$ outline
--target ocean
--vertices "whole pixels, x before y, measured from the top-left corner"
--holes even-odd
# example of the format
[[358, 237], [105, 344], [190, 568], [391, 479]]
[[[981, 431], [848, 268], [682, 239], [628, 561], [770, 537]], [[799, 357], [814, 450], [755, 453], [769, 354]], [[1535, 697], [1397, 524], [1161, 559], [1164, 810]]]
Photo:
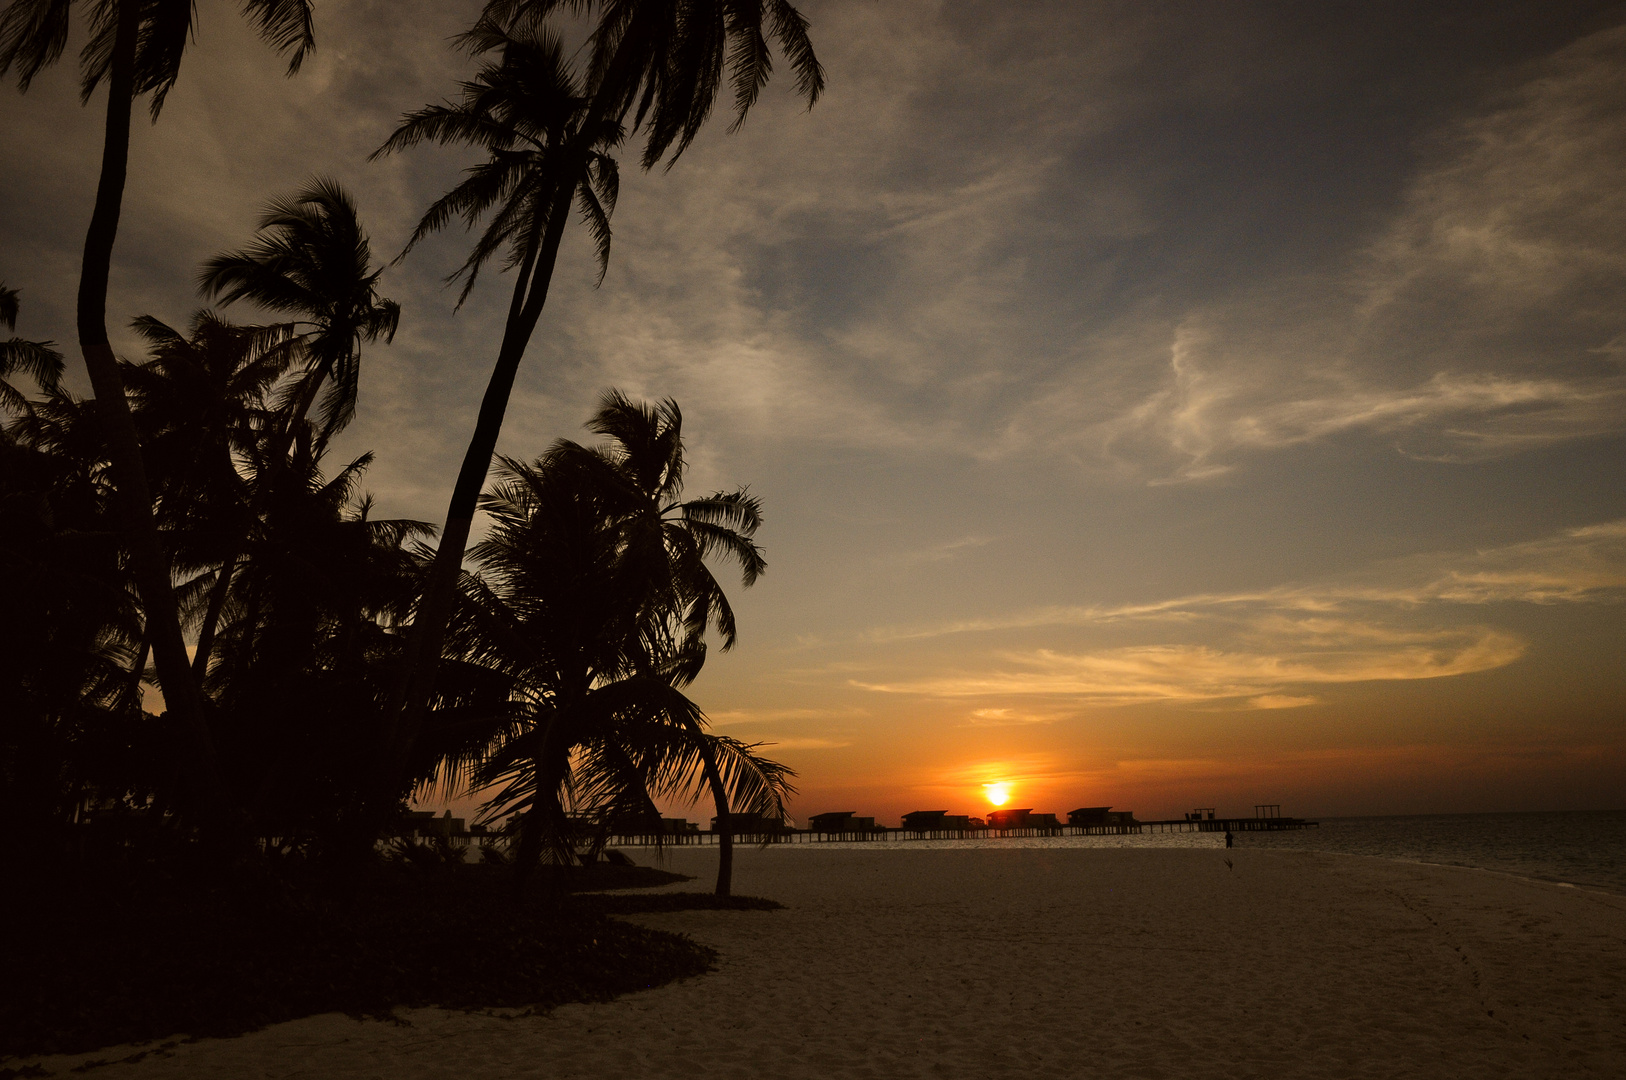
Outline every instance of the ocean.
[[[1391, 816], [1320, 819], [1320, 827], [1278, 832], [1241, 832], [1234, 834], [1237, 848], [1276, 848], [1327, 851], [1424, 863], [1475, 867], [1540, 880], [1597, 888], [1626, 895], [1626, 811]], [[817, 845], [902, 850], [1020, 847], [1098, 848], [1103, 847], [1223, 847], [1222, 833], [1150, 833], [1135, 835], [1103, 836], [1023, 837], [967, 840], [917, 841], [892, 839], [865, 844]], [[783, 850], [799, 850], [802, 845], [784, 845]]]
[[1291, 832], [1235, 834], [1238, 847], [1294, 848], [1373, 856], [1417, 862], [1477, 867], [1536, 879], [1600, 888], [1626, 895], [1626, 811], [1429, 815], [1322, 819], [1320, 827]]

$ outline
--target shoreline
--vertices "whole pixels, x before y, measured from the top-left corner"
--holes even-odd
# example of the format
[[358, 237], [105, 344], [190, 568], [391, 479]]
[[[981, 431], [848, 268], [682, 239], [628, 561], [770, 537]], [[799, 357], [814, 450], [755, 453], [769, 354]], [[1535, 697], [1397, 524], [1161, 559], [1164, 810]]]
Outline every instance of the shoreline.
[[[806, 849], [793, 860], [744, 846], [736, 854], [736, 891], [786, 903], [778, 912], [696, 911], [631, 917], [640, 925], [689, 934], [722, 956], [713, 973], [609, 1001], [520, 1018], [432, 1009], [405, 1011], [399, 1025], [329, 1014], [284, 1023], [242, 1037], [153, 1048], [137, 1061], [118, 1062], [139, 1047], [2, 1063], [54, 1076], [99, 1060], [89, 1076], [124, 1078], [212, 1075], [333, 1078], [691, 1076], [699, 1073], [809, 1080], [838, 1076], [1438, 1076], [1619, 1074], [1626, 1071], [1626, 897], [1505, 874], [1330, 852], [1251, 848], [922, 850], [908, 860], [865, 859], [859, 851]], [[673, 849], [665, 866], [705, 882], [716, 852]]]
[[[911, 840], [864, 842], [831, 841], [814, 844], [780, 844], [764, 845], [736, 843], [735, 852], [747, 849], [777, 852], [800, 851], [840, 851], [882, 853], [917, 851], [1073, 850], [1090, 851], [1109, 850], [1299, 852], [1366, 859], [1448, 869], [1475, 870], [1528, 882], [1591, 891], [1626, 898], [1626, 886], [1564, 879], [1469, 862], [1445, 862], [1401, 855], [1343, 851], [1285, 843], [1257, 846], [1240, 841], [1233, 849], [1224, 848], [1223, 839], [1206, 840], [1212, 834], [1183, 834], [1204, 837], [1204, 842], [1145, 843], [1105, 837], [1014, 837], [991, 840]], [[657, 849], [652, 846], [624, 845], [614, 849], [637, 856], [636, 861], [650, 860]], [[670, 847], [666, 851], [716, 850], [712, 847]]]

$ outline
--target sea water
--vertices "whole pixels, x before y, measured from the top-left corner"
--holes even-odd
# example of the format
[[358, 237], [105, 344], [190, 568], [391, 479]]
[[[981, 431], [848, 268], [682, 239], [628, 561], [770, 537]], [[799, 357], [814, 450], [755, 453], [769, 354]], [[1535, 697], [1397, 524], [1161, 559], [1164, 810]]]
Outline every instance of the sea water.
[[1323, 819], [1318, 827], [1293, 832], [1235, 833], [1237, 846], [1309, 849], [1449, 865], [1470, 866], [1532, 878], [1626, 893], [1626, 811], [1430, 815]]
[[[1475, 867], [1541, 880], [1626, 893], [1626, 811], [1356, 817], [1322, 819], [1317, 827], [1286, 831], [1233, 833], [1236, 847], [1315, 850], [1437, 864]], [[839, 847], [891, 850], [969, 849], [1012, 847], [1053, 848], [1213, 848], [1225, 845], [1222, 832], [1146, 832], [1139, 834], [914, 841], [894, 838], [856, 844], [772, 845], [769, 850], [798, 850]]]

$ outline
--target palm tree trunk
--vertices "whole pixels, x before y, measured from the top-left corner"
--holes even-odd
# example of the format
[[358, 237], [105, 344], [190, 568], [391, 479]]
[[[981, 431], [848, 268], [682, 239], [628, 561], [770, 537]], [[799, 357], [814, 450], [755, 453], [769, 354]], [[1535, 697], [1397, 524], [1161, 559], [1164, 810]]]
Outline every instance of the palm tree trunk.
[[427, 713], [447, 625], [477, 502], [493, 458], [517, 371], [545, 303], [574, 191], [568, 188], [555, 198], [536, 261], [529, 275], [516, 281], [515, 293], [500, 350], [479, 411], [476, 427], [462, 463], [435, 556], [412, 627], [402, 679], [390, 712], [398, 718], [387, 757], [388, 783], [399, 785], [406, 779], [407, 766]]
[[[208, 670], [208, 664], [217, 630], [236, 565], [241, 561], [241, 550], [235, 550], [223, 563], [200, 629], [191, 665], [193, 678], [201, 687]], [[267, 468], [281, 468], [295, 437], [296, 427], [313, 405], [321, 385], [328, 373], [325, 366], [307, 376], [298, 398], [280, 428], [268, 435]]]
[[557, 723], [557, 712], [547, 718], [544, 728], [537, 734], [537, 747], [532, 759], [534, 790], [519, 820], [519, 841], [515, 849], [514, 864], [514, 885], [517, 894], [523, 894], [525, 883], [540, 862], [544, 825], [544, 812], [549, 802], [556, 799], [557, 785], [548, 783], [545, 779], [554, 775], [547, 767]]
[[146, 665], [150, 655], [150, 641], [144, 633], [137, 656], [131, 668], [128, 701], [130, 705], [137, 708], [141, 707], [141, 687]]
[[140, 9], [135, 0], [120, 0], [111, 68], [102, 164], [93, 215], [86, 235], [77, 305], [78, 337], [107, 443], [126, 542], [130, 548], [136, 585], [143, 604], [146, 627], [167, 708], [175, 713], [192, 742], [191, 778], [202, 805], [202, 821], [218, 821], [226, 798], [201, 693], [192, 678], [170, 580], [170, 568], [159, 543], [141, 450], [119, 370], [106, 330], [106, 303], [112, 250], [116, 238], [128, 163], [130, 122], [134, 93], [134, 68]]
[[[234, 569], [241, 560], [240, 546], [224, 561], [200, 630], [192, 662], [193, 677], [201, 687], [208, 670], [208, 663]], [[266, 467], [272, 469], [282, 468], [295, 436], [296, 425], [303, 419], [313, 404], [326, 373], [324, 369], [308, 377], [292, 410], [281, 427], [269, 434], [266, 455]]]
[[207, 673], [212, 649], [237, 562], [235, 555], [223, 563], [217, 574], [217, 581], [212, 591], [204, 620], [201, 625], [192, 663], [192, 675], [200, 687]]
[[707, 780], [713, 795], [717, 813], [719, 858], [717, 883], [715, 890], [716, 895], [728, 897], [731, 893], [731, 885], [733, 854], [733, 838], [730, 805], [726, 789], [722, 781], [713, 750], [708, 739], [702, 733], [699, 746]]

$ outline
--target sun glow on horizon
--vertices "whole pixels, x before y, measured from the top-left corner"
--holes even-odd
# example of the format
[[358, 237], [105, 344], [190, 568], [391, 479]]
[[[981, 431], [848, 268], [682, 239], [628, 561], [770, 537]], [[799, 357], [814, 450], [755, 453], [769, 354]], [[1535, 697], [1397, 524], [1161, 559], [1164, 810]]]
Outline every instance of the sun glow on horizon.
[[997, 782], [983, 785], [989, 802], [995, 806], [1003, 806], [1010, 798], [1010, 785], [1005, 782]]

